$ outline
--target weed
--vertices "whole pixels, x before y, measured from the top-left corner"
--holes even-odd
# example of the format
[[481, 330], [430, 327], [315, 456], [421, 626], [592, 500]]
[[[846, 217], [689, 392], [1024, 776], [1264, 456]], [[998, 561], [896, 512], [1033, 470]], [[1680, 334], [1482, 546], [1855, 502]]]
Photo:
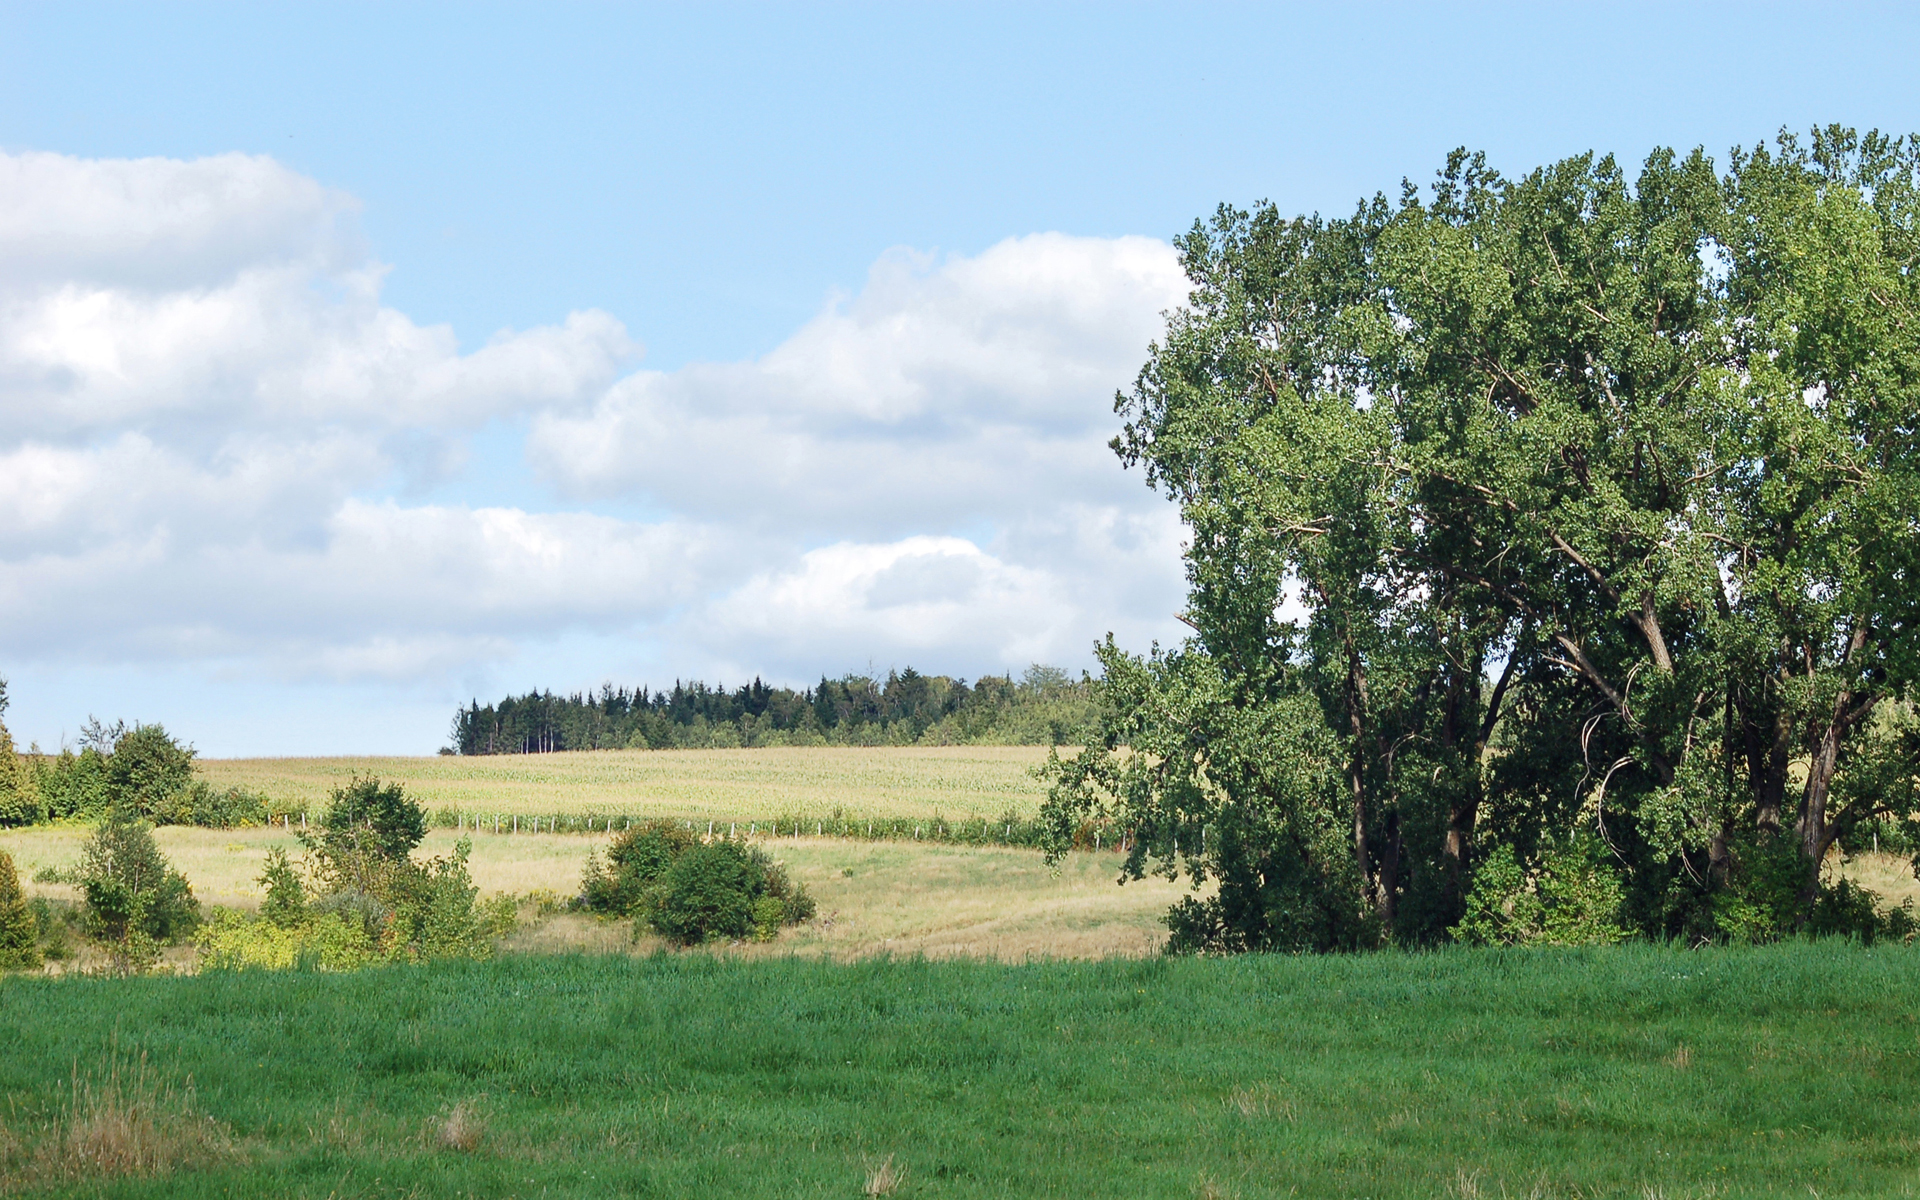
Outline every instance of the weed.
[[876, 1166], [869, 1168], [863, 1194], [869, 1197], [887, 1196], [892, 1194], [903, 1184], [905, 1177], [904, 1168], [896, 1169], [894, 1155], [889, 1155]]
[[463, 1100], [453, 1105], [444, 1116], [433, 1122], [433, 1133], [436, 1141], [442, 1148], [470, 1154], [478, 1148], [487, 1128], [473, 1102]]
[[115, 1047], [110, 1048], [99, 1071], [83, 1073], [76, 1062], [60, 1108], [51, 1121], [28, 1139], [9, 1129], [0, 1140], [0, 1150], [30, 1142], [35, 1147], [23, 1163], [17, 1150], [0, 1159], [9, 1165], [0, 1182], [17, 1185], [56, 1180], [92, 1180], [168, 1174], [178, 1169], [209, 1165], [236, 1156], [235, 1142], [227, 1127], [199, 1109], [191, 1079], [178, 1089], [151, 1066], [144, 1051], [129, 1059]]

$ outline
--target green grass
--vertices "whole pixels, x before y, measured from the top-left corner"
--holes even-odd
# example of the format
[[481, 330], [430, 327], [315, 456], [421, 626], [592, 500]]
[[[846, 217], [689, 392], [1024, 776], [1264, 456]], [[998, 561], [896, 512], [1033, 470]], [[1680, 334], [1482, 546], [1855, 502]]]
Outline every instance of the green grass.
[[[1802, 944], [1748, 951], [1453, 952], [1424, 955], [1027, 964], [877, 960], [853, 964], [708, 956], [522, 958], [335, 976], [293, 973], [92, 981], [0, 980], [0, 1104], [18, 1147], [29, 1144], [75, 1072], [97, 1069], [109, 1044], [146, 1061], [232, 1131], [238, 1158], [172, 1176], [68, 1183], [74, 1194], [114, 1196], [857, 1196], [888, 1155], [906, 1177], [897, 1196], [1892, 1196], [1913, 1194], [1919, 1176], [1920, 958], [1913, 950]], [[476, 1115], [469, 1151], [446, 1147], [436, 1125], [459, 1107]]]

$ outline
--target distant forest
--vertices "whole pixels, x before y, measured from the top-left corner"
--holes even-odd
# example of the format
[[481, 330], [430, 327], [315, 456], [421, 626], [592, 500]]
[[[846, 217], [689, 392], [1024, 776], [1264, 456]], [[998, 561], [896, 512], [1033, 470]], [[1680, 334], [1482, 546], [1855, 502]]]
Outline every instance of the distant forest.
[[455, 715], [447, 754], [478, 755], [631, 748], [650, 749], [831, 745], [1082, 744], [1095, 719], [1094, 684], [1085, 678], [1075, 681], [1059, 668], [1035, 664], [1019, 677], [986, 675], [974, 682], [912, 670], [890, 671], [883, 681], [854, 673], [801, 690], [768, 686], [759, 679], [730, 691], [723, 685], [676, 681], [671, 691], [617, 688], [608, 682], [596, 693], [558, 694], [536, 691], [483, 706], [476, 700]]

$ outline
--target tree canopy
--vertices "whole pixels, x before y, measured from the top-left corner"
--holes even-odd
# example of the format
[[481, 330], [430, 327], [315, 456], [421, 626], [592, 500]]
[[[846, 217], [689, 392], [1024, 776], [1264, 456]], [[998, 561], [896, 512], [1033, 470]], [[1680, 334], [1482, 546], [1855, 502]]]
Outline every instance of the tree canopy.
[[1913, 712], [1920, 535], [1920, 142], [1830, 128], [1728, 157], [1656, 151], [1632, 178], [1613, 158], [1581, 155], [1509, 180], [1464, 151], [1451, 156], [1430, 190], [1372, 199], [1341, 220], [1223, 207], [1178, 243], [1194, 291], [1116, 409], [1125, 420], [1114, 449], [1178, 504], [1191, 530], [1187, 642], [1140, 657], [1106, 644], [1101, 744], [1058, 765], [1049, 813], [1059, 845], [1091, 810], [1115, 812], [1139, 831], [1131, 867], [1220, 877], [1218, 897], [1175, 913], [1176, 938], [1200, 947], [1327, 947], [1485, 935], [1487, 912], [1539, 911], [1553, 886], [1589, 909], [1561, 927], [1695, 938], [1751, 937], [1876, 920], [1857, 895], [1823, 885], [1821, 866], [1835, 845], [1872, 827], [1904, 832], [1920, 763]]

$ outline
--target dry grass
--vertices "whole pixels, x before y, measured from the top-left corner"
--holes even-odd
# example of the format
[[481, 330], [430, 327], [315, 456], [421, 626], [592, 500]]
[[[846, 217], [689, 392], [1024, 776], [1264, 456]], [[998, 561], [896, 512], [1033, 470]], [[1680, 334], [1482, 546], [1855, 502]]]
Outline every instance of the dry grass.
[[469, 1154], [478, 1148], [486, 1131], [485, 1123], [473, 1102], [462, 1101], [453, 1105], [446, 1114], [433, 1122], [431, 1130], [434, 1141], [442, 1148]]
[[893, 1155], [889, 1155], [886, 1159], [868, 1170], [863, 1194], [869, 1197], [878, 1197], [891, 1195], [905, 1182], [905, 1168], [895, 1168]]
[[1920, 909], [1920, 879], [1916, 879], [1910, 856], [1864, 851], [1842, 862], [1837, 855], [1830, 859], [1827, 868], [1830, 875], [1835, 872], [1855, 883], [1879, 894], [1883, 908], [1896, 908], [1909, 899]]
[[150, 1066], [144, 1053], [131, 1059], [110, 1048], [99, 1071], [83, 1074], [76, 1063], [61, 1109], [28, 1136], [10, 1128], [0, 1132], [0, 1150], [6, 1151], [0, 1191], [54, 1181], [94, 1181], [130, 1176], [156, 1176], [230, 1159], [237, 1151], [228, 1128], [199, 1109], [191, 1082], [178, 1089]]
[[[1150, 954], [1165, 941], [1164, 913], [1187, 889], [1157, 877], [1115, 886], [1120, 857], [1111, 853], [1076, 853], [1052, 871], [1037, 852], [1017, 848], [782, 838], [761, 843], [815, 896], [820, 916], [771, 943], [738, 949], [748, 955], [799, 953], [847, 959], [885, 954], [1025, 960], [1031, 958], [1098, 958]], [[219, 831], [171, 827], [156, 830], [156, 840], [206, 903], [252, 910], [264, 899], [257, 881], [270, 848], [284, 848], [298, 862], [299, 843], [279, 829]], [[549, 890], [564, 897], [577, 892], [588, 851], [605, 843], [601, 836], [482, 836], [474, 839], [470, 870], [484, 897]], [[508, 952], [651, 952], [660, 944], [648, 937], [635, 946], [626, 926], [564, 915], [542, 920], [523, 910], [528, 926], [507, 939]], [[0, 831], [0, 847], [15, 855], [28, 892], [72, 899], [72, 888], [29, 882], [39, 866], [70, 866], [78, 857], [85, 830], [44, 828]], [[422, 854], [449, 854], [458, 835], [438, 829], [428, 835]], [[168, 965], [190, 970], [191, 951], [173, 950]]]
[[1009, 811], [1031, 816], [1046, 789], [1027, 772], [1046, 758], [1045, 747], [776, 748], [742, 750], [602, 751], [475, 757], [390, 757], [200, 760], [198, 771], [217, 787], [241, 786], [275, 798], [318, 807], [352, 776], [369, 774], [401, 782], [426, 808], [526, 815], [604, 813], [744, 821], [799, 814], [823, 818], [837, 812], [906, 818], [996, 818]]

